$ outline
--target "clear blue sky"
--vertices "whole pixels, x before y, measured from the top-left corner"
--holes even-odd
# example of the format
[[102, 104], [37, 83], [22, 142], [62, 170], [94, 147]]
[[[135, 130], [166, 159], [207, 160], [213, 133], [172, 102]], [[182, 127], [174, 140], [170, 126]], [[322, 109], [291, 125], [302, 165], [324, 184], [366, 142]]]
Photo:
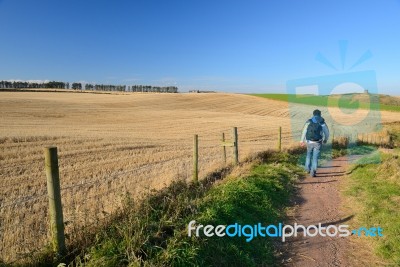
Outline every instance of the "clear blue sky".
[[[62, 0], [0, 0], [0, 80], [59, 80], [73, 82], [79, 81], [119, 84], [176, 85], [183, 91], [190, 89], [204, 89], [247, 93], [256, 92], [285, 92], [286, 82], [292, 79], [334, 74], [342, 72], [338, 42], [343, 39], [348, 41], [344, 72], [366, 51], [370, 50], [373, 56], [351, 71], [375, 70], [380, 92], [399, 95], [400, 83], [400, 0], [328, 1], [313, 0], [307, 1], [284, 0], [268, 1], [182, 0], [158, 1], [146, 0], [140, 1]], [[339, 69], [334, 70], [314, 59], [319, 51]]]

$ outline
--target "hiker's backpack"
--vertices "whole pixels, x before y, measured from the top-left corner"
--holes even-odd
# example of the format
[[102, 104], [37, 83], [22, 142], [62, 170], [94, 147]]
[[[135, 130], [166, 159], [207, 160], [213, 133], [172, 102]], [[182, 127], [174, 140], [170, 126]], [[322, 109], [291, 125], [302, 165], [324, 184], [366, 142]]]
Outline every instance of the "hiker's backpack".
[[309, 122], [307, 129], [306, 135], [306, 139], [312, 141], [318, 141], [322, 140], [322, 128], [321, 124], [325, 123], [323, 122], [325, 121], [317, 122], [318, 123], [312, 122], [314, 121], [310, 119], [308, 122]]

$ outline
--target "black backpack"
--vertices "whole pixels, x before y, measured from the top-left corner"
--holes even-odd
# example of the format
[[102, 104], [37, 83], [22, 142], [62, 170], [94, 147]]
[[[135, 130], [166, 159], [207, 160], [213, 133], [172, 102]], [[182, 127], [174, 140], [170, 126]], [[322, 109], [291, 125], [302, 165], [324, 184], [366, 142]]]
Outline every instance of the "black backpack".
[[312, 141], [318, 141], [322, 140], [322, 126], [320, 125], [324, 124], [324, 120], [323, 120], [320, 122], [315, 123], [314, 121], [310, 119], [309, 122], [309, 126], [308, 124], [306, 135], [306, 139]]

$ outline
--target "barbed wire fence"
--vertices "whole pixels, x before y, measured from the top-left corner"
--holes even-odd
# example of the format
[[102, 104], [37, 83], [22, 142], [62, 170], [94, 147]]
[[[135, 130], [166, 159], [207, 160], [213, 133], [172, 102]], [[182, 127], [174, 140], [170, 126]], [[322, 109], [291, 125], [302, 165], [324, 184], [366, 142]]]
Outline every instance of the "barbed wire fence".
[[[202, 132], [198, 137], [198, 159], [196, 164], [193, 155], [193, 144], [191, 138], [182, 141], [180, 145], [172, 148], [167, 142], [156, 146], [163, 153], [170, 154], [170, 158], [156, 160], [152, 159], [145, 163], [141, 164], [134, 162], [134, 156], [125, 155], [111, 159], [95, 161], [84, 167], [74, 163], [73, 166], [67, 166], [68, 161], [77, 153], [84, 153], [80, 151], [67, 151], [59, 157], [59, 170], [61, 183], [60, 192], [62, 204], [65, 239], [67, 245], [80, 236], [81, 228], [96, 225], [110, 218], [116, 210], [122, 207], [126, 194], [139, 199], [153, 191], [167, 186], [173, 181], [179, 179], [189, 182], [193, 179], [195, 163], [198, 167], [198, 178], [203, 178], [209, 173], [217, 169], [234, 163], [236, 155], [239, 162], [252, 154], [270, 149], [276, 149], [281, 140], [290, 140], [289, 132], [270, 131], [260, 134], [258, 128], [243, 127], [238, 129], [239, 138], [236, 142], [231, 129], [223, 131]], [[44, 171], [44, 160], [38, 161], [36, 157], [33, 162], [26, 164], [12, 164], [8, 166], [0, 166], [2, 170], [15, 169], [29, 176], [31, 167], [35, 170], [41, 169], [43, 179], [37, 184], [28, 185], [30, 194], [22, 192], [19, 197], [9, 199], [5, 196], [0, 196], [0, 262], [14, 263], [26, 261], [40, 251], [49, 244], [53, 234], [50, 230], [49, 203], [49, 198]], [[11, 191], [19, 192], [18, 186], [29, 181], [19, 178], [6, 183], [7, 188]], [[96, 168], [100, 163], [104, 167], [123, 161], [125, 165], [115, 170], [95, 172]], [[125, 149], [122, 143], [117, 145], [121, 150]], [[67, 254], [73, 254], [77, 251], [70, 250]], [[235, 145], [239, 154], [235, 155]], [[224, 131], [225, 140], [221, 139]], [[95, 149], [89, 153], [97, 153]], [[178, 150], [178, 156], [173, 155]]]

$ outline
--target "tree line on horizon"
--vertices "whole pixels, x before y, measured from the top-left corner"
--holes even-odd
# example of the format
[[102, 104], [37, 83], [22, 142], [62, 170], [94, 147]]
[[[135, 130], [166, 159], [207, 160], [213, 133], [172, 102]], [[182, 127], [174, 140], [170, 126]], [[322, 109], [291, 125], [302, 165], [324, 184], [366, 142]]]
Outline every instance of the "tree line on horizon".
[[48, 82], [44, 83], [31, 82], [17, 81], [9, 82], [11, 81], [2, 81], [4, 80], [0, 81], [0, 88], [3, 89], [13, 89], [34, 88], [42, 88], [63, 89], [69, 89], [69, 83], [53, 81]]
[[[163, 87], [159, 86], [139, 85], [134, 85], [130, 86], [124, 85], [115, 85], [93, 84], [88, 83], [84, 85], [84, 90], [101, 91], [109, 91], [132, 92], [146, 92], [169, 93], [177, 93], [179, 89], [175, 86], [169, 86]], [[0, 83], [0, 89], [36, 89], [40, 88], [53, 89], [64, 89], [83, 90], [82, 83], [73, 82], [70, 88], [70, 82], [65, 82], [53, 81], [42, 83], [31, 82], [17, 81], [5, 81], [1, 80]]]

